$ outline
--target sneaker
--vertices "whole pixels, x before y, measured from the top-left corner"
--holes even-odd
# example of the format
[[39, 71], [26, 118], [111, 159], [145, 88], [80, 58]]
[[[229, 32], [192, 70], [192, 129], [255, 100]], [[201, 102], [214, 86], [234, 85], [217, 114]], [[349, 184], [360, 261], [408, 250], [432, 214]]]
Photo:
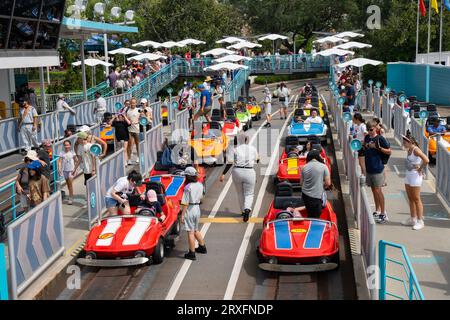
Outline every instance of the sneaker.
[[389, 220], [386, 213], [384, 214], [380, 214], [375, 218], [375, 222], [380, 224], [384, 224], [385, 223]]
[[68, 205], [72, 205], [73, 203], [73, 199], [69, 198], [68, 203]]
[[195, 252], [190, 251], [184, 255], [184, 258], [187, 259], [194, 261], [196, 260], [196, 257]]
[[373, 217], [375, 220], [379, 218], [378, 217], [380, 214], [380, 212], [373, 212]]
[[407, 226], [413, 226], [417, 223], [417, 219], [415, 218], [411, 218], [411, 217], [402, 222], [402, 225]]
[[196, 248], [195, 251], [197, 253], [203, 254], [207, 254], [207, 249], [205, 245], [204, 246], [198, 245], [200, 246]]
[[244, 222], [248, 222], [250, 213], [252, 211], [249, 209], [245, 209], [244, 212], [243, 216], [243, 220]]
[[128, 160], [127, 165], [132, 165], [133, 164], [132, 160]]
[[414, 230], [420, 230], [424, 228], [424, 221], [422, 220], [416, 220], [418, 221], [414, 224], [413, 229]]

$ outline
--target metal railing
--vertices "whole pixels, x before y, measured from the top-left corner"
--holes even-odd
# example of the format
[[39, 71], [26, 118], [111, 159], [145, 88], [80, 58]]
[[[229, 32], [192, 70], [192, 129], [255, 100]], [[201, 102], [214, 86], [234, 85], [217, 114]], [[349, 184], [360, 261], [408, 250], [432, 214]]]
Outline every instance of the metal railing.
[[[419, 145], [419, 149], [426, 155], [428, 155], [429, 146], [428, 139], [425, 134], [425, 129], [426, 119], [419, 119], [411, 118], [411, 122], [410, 126], [411, 130], [411, 134], [417, 141]], [[429, 178], [428, 177], [429, 172], [429, 168], [427, 165], [426, 168], [423, 170], [425, 179]]]
[[[385, 300], [389, 297], [402, 300], [425, 300], [418, 280], [416, 276], [408, 255], [404, 246], [397, 244], [381, 240], [379, 243], [379, 257], [380, 281], [379, 300]], [[387, 247], [400, 250], [401, 254], [401, 258], [399, 259], [389, 258], [387, 254]], [[387, 271], [388, 262], [400, 268], [401, 275], [393, 275]], [[388, 280], [393, 282], [389, 282], [389, 284], [398, 285], [404, 290], [396, 290], [401, 292], [392, 292], [395, 290], [388, 289], [388, 284]]]
[[393, 110], [394, 108], [394, 137], [401, 146], [402, 142], [402, 135], [405, 135], [407, 130], [407, 114], [406, 116], [403, 110], [403, 107], [398, 105], [399, 104], [395, 104]]
[[442, 198], [444, 199], [448, 206], [450, 206], [450, 175], [449, 171], [450, 165], [450, 157], [449, 144], [443, 142], [441, 137], [437, 144], [436, 165], [436, 189], [439, 194], [441, 194]]

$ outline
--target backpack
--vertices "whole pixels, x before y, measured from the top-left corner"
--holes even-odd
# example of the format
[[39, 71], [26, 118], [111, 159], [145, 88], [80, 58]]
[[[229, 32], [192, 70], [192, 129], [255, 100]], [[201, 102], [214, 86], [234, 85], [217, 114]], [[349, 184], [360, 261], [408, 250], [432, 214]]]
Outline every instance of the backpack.
[[[388, 162], [391, 156], [392, 155], [388, 155], [380, 151], [379, 150], [380, 157], [382, 161], [383, 164], [386, 165], [387, 165]], [[379, 144], [380, 146], [379, 140], [381, 136], [379, 135], [374, 139], [376, 139], [375, 141], [379, 147]]]
[[174, 165], [171, 159], [172, 159], [171, 149], [168, 147], [166, 147], [163, 152], [162, 156], [161, 157], [161, 164], [164, 166], [169, 166], [169, 167]]

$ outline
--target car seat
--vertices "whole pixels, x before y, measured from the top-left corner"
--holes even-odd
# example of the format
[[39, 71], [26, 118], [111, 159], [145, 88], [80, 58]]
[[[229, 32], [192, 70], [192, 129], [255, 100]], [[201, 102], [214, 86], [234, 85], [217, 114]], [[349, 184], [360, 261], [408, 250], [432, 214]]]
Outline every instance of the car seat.
[[213, 110], [212, 111], [211, 120], [214, 121], [221, 121], [223, 120], [222, 117], [221, 113], [219, 109], [215, 109]]
[[277, 185], [275, 195], [274, 204], [274, 208], [278, 210], [285, 210], [289, 207], [298, 207], [303, 206], [303, 202], [300, 196], [293, 196], [293, 190], [292, 185], [288, 182], [283, 182]]

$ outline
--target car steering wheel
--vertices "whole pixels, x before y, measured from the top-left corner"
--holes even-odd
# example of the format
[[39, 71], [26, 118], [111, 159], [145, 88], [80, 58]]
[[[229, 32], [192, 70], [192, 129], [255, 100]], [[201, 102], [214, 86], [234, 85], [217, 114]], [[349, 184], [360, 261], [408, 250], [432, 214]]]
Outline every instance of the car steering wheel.
[[172, 174], [173, 175], [182, 175], [184, 174], [184, 170], [180, 169], [177, 169], [173, 171]]
[[149, 209], [144, 209], [146, 208], [142, 209], [137, 213], [140, 215], [145, 216], [156, 217], [155, 212]]
[[281, 211], [283, 212], [279, 212], [276, 217], [278, 219], [276, 220], [280, 220], [294, 218], [294, 216], [291, 212], [287, 211]]
[[295, 152], [289, 152], [287, 156], [287, 158], [297, 158], [300, 156]]

